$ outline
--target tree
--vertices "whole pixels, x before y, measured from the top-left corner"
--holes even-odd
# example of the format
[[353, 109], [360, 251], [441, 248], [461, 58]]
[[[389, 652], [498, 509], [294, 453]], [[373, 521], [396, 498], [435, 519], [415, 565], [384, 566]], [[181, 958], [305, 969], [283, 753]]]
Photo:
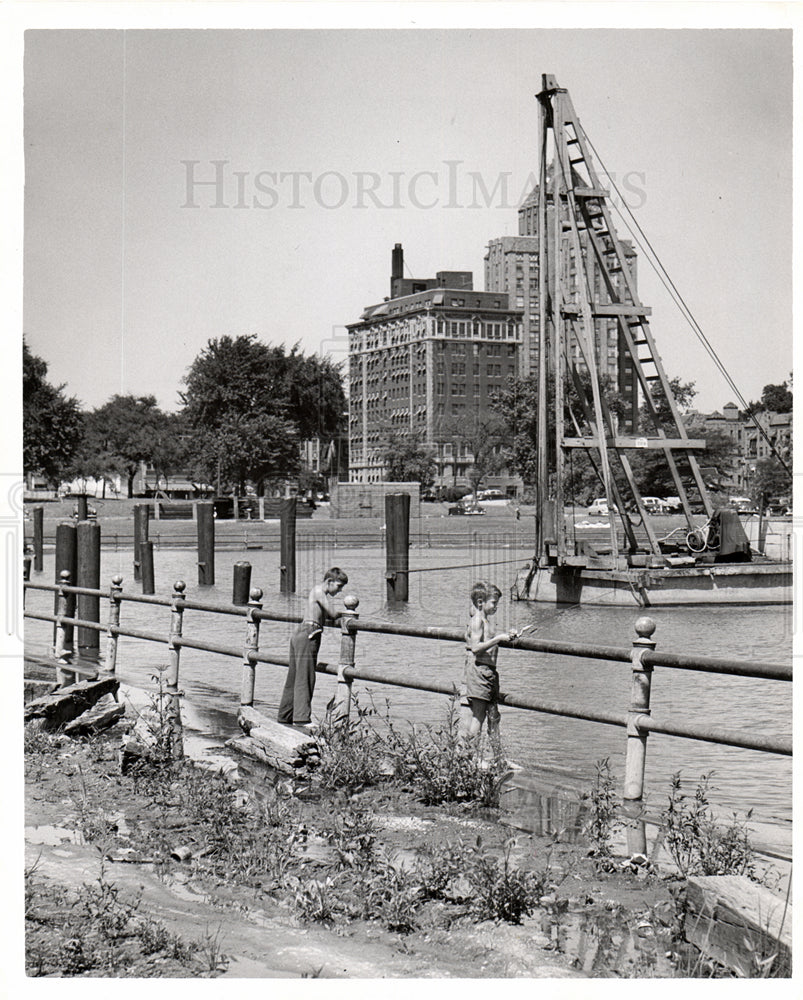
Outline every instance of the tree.
[[467, 417], [451, 420], [444, 423], [442, 433], [450, 438], [456, 443], [462, 443], [471, 457], [471, 464], [467, 467], [466, 474], [475, 497], [482, 481], [486, 476], [500, 473], [507, 466], [507, 459], [503, 448], [506, 430], [505, 421], [493, 410], [483, 411], [476, 407]]
[[780, 413], [787, 413], [792, 412], [793, 406], [793, 397], [791, 389], [790, 379], [780, 384], [769, 384], [764, 386], [761, 400], [762, 408], [768, 411]]
[[283, 345], [269, 346], [257, 340], [255, 335], [242, 335], [235, 338], [227, 336], [211, 340], [194, 361], [184, 379], [185, 389], [181, 394], [184, 415], [192, 429], [207, 429], [220, 426], [234, 418], [244, 418], [261, 414], [273, 416], [292, 423], [299, 438], [319, 437], [325, 441], [331, 440], [341, 428], [346, 410], [346, 402], [339, 367], [329, 360], [303, 356], [295, 345], [288, 354]]
[[256, 482], [259, 495], [263, 495], [265, 483], [268, 479], [295, 474], [300, 464], [298, 441], [294, 425], [269, 414], [256, 414], [251, 416], [230, 415], [217, 426], [197, 430], [193, 440], [194, 450], [193, 468], [199, 475], [216, 484], [217, 492], [234, 491], [242, 495], [248, 482]]
[[155, 396], [115, 395], [102, 406], [94, 410], [87, 419], [87, 437], [83, 459], [94, 475], [105, 475], [113, 471], [125, 477], [127, 484], [127, 496], [132, 498], [134, 478], [143, 462], [167, 468], [171, 446], [168, 442], [173, 419], [157, 408]]
[[432, 449], [426, 446], [416, 434], [404, 433], [393, 430], [389, 436], [383, 454], [383, 460], [388, 480], [395, 482], [417, 482], [426, 487], [433, 485], [437, 467]]
[[774, 457], [761, 459], [756, 463], [755, 472], [751, 478], [750, 487], [753, 498], [759, 501], [771, 497], [792, 495], [792, 477], [788, 469]]
[[43, 475], [51, 485], [57, 485], [67, 470], [80, 445], [84, 431], [84, 420], [77, 399], [64, 395], [64, 385], [54, 387], [46, 379], [48, 367], [45, 361], [32, 353], [23, 340], [23, 465], [25, 473], [37, 473]]

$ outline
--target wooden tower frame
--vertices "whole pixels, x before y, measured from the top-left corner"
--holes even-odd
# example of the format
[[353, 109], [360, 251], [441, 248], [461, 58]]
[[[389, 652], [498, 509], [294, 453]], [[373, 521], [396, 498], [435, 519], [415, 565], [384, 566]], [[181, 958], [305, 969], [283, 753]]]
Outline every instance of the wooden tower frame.
[[[538, 490], [536, 514], [536, 563], [564, 565], [575, 562], [575, 552], [569, 552], [563, 522], [565, 469], [571, 449], [584, 448], [596, 466], [608, 498], [612, 569], [620, 565], [615, 518], [620, 516], [629, 552], [638, 549], [635, 534], [610, 464], [616, 462], [646, 532], [649, 550], [658, 557], [661, 553], [659, 541], [633, 475], [628, 453], [632, 449], [651, 448], [663, 451], [690, 531], [695, 527], [688, 493], [681, 476], [681, 463], [686, 463], [708, 518], [713, 510], [695, 454], [705, 448], [705, 440], [688, 438], [647, 321], [650, 310], [642, 304], [621, 243], [613, 225], [608, 191], [603, 187], [592, 160], [588, 142], [566, 89], [560, 88], [553, 76], [544, 74], [540, 94], [540, 145], [538, 207], [539, 294], [538, 411]], [[650, 434], [621, 434], [601, 389], [598, 326], [616, 321], [620, 372], [628, 365], [640, 388], [651, 425]], [[567, 413], [567, 386], [574, 386], [576, 403]], [[550, 477], [548, 455], [554, 455], [554, 476]], [[597, 266], [598, 281], [595, 288], [592, 260]], [[548, 430], [551, 407], [553, 428]], [[547, 399], [550, 380], [554, 389]]]

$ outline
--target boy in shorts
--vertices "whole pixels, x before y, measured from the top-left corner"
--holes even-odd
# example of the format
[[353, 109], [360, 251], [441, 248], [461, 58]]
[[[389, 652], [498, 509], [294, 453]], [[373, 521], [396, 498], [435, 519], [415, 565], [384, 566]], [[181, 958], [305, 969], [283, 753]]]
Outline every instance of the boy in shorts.
[[500, 716], [498, 707], [499, 681], [496, 663], [499, 642], [515, 639], [519, 633], [514, 631], [495, 633], [489, 620], [496, 612], [501, 595], [500, 589], [494, 585], [480, 580], [470, 589], [471, 613], [466, 633], [466, 651], [464, 681], [461, 703], [464, 707], [460, 727], [462, 738], [477, 742], [483, 723], [487, 721], [487, 730], [492, 749], [497, 760], [503, 760], [500, 736]]

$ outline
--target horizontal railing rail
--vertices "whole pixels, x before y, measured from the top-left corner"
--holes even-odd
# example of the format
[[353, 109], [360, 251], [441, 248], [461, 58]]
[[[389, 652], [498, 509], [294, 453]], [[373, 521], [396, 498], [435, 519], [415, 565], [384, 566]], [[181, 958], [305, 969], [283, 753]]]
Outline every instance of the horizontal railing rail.
[[[241, 705], [253, 705], [254, 673], [257, 663], [288, 667], [288, 656], [259, 650], [259, 627], [262, 622], [299, 623], [303, 616], [283, 610], [262, 608], [260, 589], [252, 589], [248, 605], [213, 603], [186, 597], [184, 583], [178, 580], [170, 597], [125, 593], [120, 576], [115, 577], [109, 590], [69, 585], [69, 574], [64, 571], [58, 584], [24, 582], [25, 591], [53, 592], [57, 599], [54, 613], [25, 609], [26, 618], [55, 624], [54, 654], [59, 682], [64, 686], [74, 682], [76, 674], [90, 674], [85, 666], [73, 663], [72, 632], [78, 628], [107, 634], [107, 652], [96, 672], [112, 674], [116, 672], [118, 639], [122, 637], [166, 644], [169, 652], [166, 687], [174, 735], [181, 733], [180, 692], [178, 687], [180, 651], [190, 649], [241, 659], [243, 670]], [[788, 756], [793, 754], [792, 738], [652, 718], [650, 707], [650, 690], [653, 668], [689, 670], [773, 681], [792, 681], [792, 667], [788, 664], [655, 651], [655, 623], [643, 616], [636, 621], [636, 637], [631, 648], [541, 639], [529, 635], [499, 644], [517, 651], [630, 664], [632, 675], [631, 701], [627, 711], [619, 712], [544, 700], [529, 695], [501, 692], [499, 702], [507, 707], [622, 728], [627, 732], [624, 793], [625, 806], [642, 807], [647, 735], [651, 733]], [[338, 704], [344, 705], [347, 719], [353, 680], [454, 697], [459, 691], [454, 681], [404, 678], [382, 668], [357, 666], [354, 661], [355, 640], [359, 632], [466, 644], [464, 630], [439, 626], [422, 626], [358, 619], [356, 598], [345, 598], [346, 609], [339, 626], [342, 635], [340, 664], [317, 662], [316, 671], [338, 678]], [[246, 618], [246, 641], [242, 647], [183, 635], [183, 615], [187, 611]], [[170, 609], [170, 627], [162, 632], [120, 625], [120, 609], [125, 602]], [[109, 617], [106, 625], [67, 613], [76, 595], [104, 598], [109, 601]], [[638, 821], [628, 835], [633, 852], [647, 849]]]
[[[644, 651], [643, 663], [650, 666], [726, 674], [772, 680], [793, 681], [792, 664], [671, 653], [659, 651]], [[500, 642], [499, 647], [582, 658], [628, 663], [632, 660], [632, 649], [601, 644], [580, 643], [522, 637], [509, 642]], [[439, 626], [416, 626], [362, 619], [353, 623], [355, 631], [465, 643], [465, 630]], [[118, 596], [118, 600], [169, 607], [176, 603], [181, 609], [243, 617], [248, 617], [247, 607], [230, 604], [216, 604], [180, 598], [175, 602], [168, 598], [127, 593], [123, 591]], [[297, 624], [303, 620], [303, 615], [260, 609], [253, 612], [255, 619]], [[66, 585], [63, 592], [108, 598], [109, 591]], [[25, 589], [58, 592], [60, 585], [25, 582]], [[90, 627], [94, 624], [65, 618], [66, 623]], [[39, 615], [25, 613], [29, 617], [43, 617]], [[55, 616], [45, 620], [55, 621]]]

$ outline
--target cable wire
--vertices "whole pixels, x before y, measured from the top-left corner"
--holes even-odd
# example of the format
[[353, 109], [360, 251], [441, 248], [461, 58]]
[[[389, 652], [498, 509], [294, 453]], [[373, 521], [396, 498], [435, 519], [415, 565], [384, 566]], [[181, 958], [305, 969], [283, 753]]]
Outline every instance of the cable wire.
[[626, 229], [646, 258], [708, 354], [712, 359], [749, 417], [775, 457], [787, 472], [791, 475], [791, 470], [758, 420], [722, 362], [663, 265], [657, 253], [636, 219], [593, 143], [583, 128], [584, 136], [634, 225], [649, 249], [648, 253], [617, 204], [611, 203]]

